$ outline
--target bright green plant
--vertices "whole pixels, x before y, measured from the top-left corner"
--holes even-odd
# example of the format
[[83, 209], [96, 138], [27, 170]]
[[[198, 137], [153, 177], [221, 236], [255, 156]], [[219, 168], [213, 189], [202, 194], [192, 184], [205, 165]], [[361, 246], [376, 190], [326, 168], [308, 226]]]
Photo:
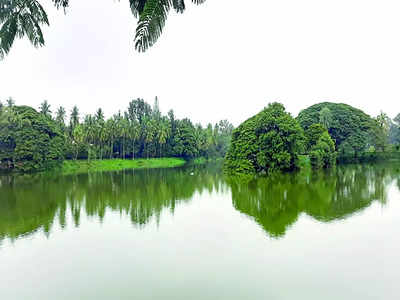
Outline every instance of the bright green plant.
[[248, 173], [269, 172], [277, 170], [292, 170], [297, 167], [298, 157], [303, 151], [304, 134], [302, 129], [295, 119], [287, 112], [282, 104], [277, 103], [273, 103], [258, 114], [247, 120], [234, 130], [230, 148], [226, 156], [225, 169], [228, 173]]

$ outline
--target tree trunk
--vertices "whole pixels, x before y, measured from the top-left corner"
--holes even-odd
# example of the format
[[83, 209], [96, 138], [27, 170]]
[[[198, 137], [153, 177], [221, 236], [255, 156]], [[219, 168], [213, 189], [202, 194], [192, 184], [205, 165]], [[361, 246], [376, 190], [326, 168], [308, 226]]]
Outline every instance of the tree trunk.
[[113, 149], [113, 142], [111, 138], [110, 143], [110, 159], [112, 159]]

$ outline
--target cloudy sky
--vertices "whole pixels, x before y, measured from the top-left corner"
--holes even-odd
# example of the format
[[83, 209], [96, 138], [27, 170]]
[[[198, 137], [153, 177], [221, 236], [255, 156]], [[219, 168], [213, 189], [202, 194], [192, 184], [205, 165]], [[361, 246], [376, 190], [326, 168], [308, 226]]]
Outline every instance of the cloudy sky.
[[12, 96], [18, 104], [25, 104], [37, 107], [45, 98], [51, 103], [53, 111], [61, 104], [69, 110], [77, 103], [82, 113], [92, 113], [101, 106], [108, 116], [120, 110], [124, 110], [131, 99], [141, 97], [153, 104], [155, 95], [159, 97], [161, 109], [164, 113], [173, 107], [178, 117], [187, 117], [204, 124], [227, 118], [236, 125], [260, 110], [269, 102], [276, 101], [284, 103], [288, 111], [295, 115], [303, 108], [322, 101], [344, 102], [360, 108], [373, 116], [383, 110], [393, 117], [400, 112], [400, 24], [398, 1], [384, 0], [377, 1], [365, 0], [282, 0], [248, 1], [226, 0], [208, 0], [203, 6], [193, 6], [187, 0], [187, 11], [182, 15], [170, 14], [163, 36], [154, 47], [144, 54], [135, 52], [133, 38], [136, 21], [131, 14], [127, 0], [71, 0], [67, 13], [49, 8], [51, 26], [45, 29], [46, 47], [35, 50], [27, 41], [16, 41], [10, 55], [0, 62], [0, 100]]

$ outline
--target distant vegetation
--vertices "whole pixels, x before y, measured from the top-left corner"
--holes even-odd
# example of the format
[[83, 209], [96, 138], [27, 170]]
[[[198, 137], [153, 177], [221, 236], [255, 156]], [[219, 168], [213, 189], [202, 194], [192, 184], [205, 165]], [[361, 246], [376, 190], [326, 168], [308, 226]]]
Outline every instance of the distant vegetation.
[[102, 108], [98, 109], [94, 115], [87, 115], [81, 118], [79, 110], [76, 106], [72, 109], [68, 123], [66, 110], [60, 106], [53, 115], [48, 101], [43, 102], [38, 112], [32, 108], [25, 106], [15, 106], [13, 99], [8, 99], [6, 105], [0, 104], [0, 153], [1, 169], [22, 171], [26, 172], [50, 169], [61, 164], [64, 159], [74, 160], [123, 159], [174, 157], [190, 160], [198, 157], [213, 158], [224, 157], [229, 146], [233, 126], [228, 121], [224, 120], [214, 125], [209, 124], [204, 128], [199, 124], [193, 124], [188, 118], [180, 120], [176, 118], [172, 109], [165, 115], [161, 115], [157, 99], [152, 107], [142, 99], [137, 99], [130, 102], [126, 111], [118, 113], [106, 120]]
[[[339, 162], [363, 162], [389, 158], [391, 153], [399, 150], [400, 136], [400, 114], [392, 121], [383, 111], [374, 119], [360, 110], [349, 105], [326, 102], [314, 105], [300, 112], [296, 120], [286, 112], [282, 104], [276, 103], [269, 104], [263, 111], [241, 124], [233, 133], [231, 146], [226, 157], [224, 169], [230, 174], [257, 173], [268, 173], [278, 170], [292, 170], [298, 168], [300, 163], [304, 164], [307, 156], [312, 167], [317, 169], [330, 167]], [[302, 156], [302, 162], [298, 159]]]

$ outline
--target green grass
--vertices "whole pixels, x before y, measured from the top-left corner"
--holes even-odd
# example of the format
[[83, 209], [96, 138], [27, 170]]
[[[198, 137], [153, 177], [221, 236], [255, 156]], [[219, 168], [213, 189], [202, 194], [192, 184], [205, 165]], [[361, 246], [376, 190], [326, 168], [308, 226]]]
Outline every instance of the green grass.
[[89, 162], [86, 160], [80, 160], [76, 161], [70, 160], [64, 161], [61, 171], [64, 174], [72, 174], [92, 172], [107, 171], [114, 171], [128, 169], [134, 169], [157, 168], [169, 168], [174, 167], [181, 166], [185, 164], [185, 160], [177, 158], [153, 158], [151, 159], [142, 159], [128, 160], [117, 159], [97, 160], [93, 160]]

